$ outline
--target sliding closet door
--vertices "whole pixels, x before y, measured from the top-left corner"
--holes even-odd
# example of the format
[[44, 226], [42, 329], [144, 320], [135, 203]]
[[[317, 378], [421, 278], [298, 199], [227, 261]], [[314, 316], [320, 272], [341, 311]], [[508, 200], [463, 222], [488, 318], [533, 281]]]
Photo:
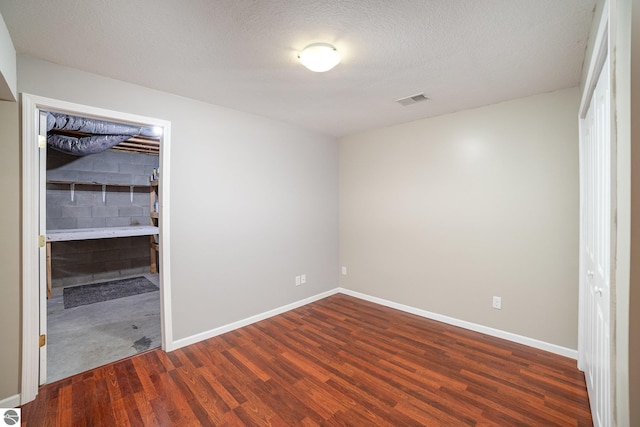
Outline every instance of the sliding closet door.
[[582, 294], [583, 298], [581, 307], [583, 327], [585, 374], [592, 412], [595, 426], [610, 426], [612, 421], [611, 366], [610, 304], [611, 256], [611, 241], [612, 172], [609, 73], [609, 58], [604, 61], [587, 113], [581, 124], [581, 160], [583, 196], [582, 205], [582, 226], [581, 247], [583, 264], [581, 272]]

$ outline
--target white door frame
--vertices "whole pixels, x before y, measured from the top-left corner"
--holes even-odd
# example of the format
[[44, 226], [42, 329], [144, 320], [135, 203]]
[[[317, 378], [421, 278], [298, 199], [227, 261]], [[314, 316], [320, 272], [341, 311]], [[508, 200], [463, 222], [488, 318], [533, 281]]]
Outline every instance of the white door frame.
[[22, 277], [22, 340], [21, 405], [34, 400], [38, 392], [39, 378], [39, 340], [40, 280], [46, 280], [46, 277], [41, 278], [39, 272], [40, 253], [39, 242], [39, 216], [40, 212], [39, 191], [40, 180], [46, 178], [40, 176], [38, 139], [39, 113], [41, 109], [118, 122], [159, 127], [163, 129], [160, 145], [160, 168], [161, 172], [159, 208], [161, 213], [159, 221], [160, 233], [159, 238], [160, 276], [161, 332], [163, 351], [174, 350], [171, 315], [170, 225], [170, 163], [169, 159], [170, 153], [171, 123], [168, 121], [77, 104], [23, 93], [21, 97], [22, 107]]

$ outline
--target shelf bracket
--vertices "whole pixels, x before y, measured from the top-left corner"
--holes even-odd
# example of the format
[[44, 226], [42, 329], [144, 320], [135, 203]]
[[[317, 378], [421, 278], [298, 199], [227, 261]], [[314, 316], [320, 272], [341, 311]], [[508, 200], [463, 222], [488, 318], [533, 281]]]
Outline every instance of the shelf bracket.
[[130, 200], [132, 204], [134, 200], [134, 187], [132, 184], [130, 187]]
[[70, 186], [70, 190], [71, 202], [74, 202], [75, 198], [75, 183], [71, 183]]
[[104, 184], [102, 184], [102, 199], [103, 203], [106, 203], [106, 185]]

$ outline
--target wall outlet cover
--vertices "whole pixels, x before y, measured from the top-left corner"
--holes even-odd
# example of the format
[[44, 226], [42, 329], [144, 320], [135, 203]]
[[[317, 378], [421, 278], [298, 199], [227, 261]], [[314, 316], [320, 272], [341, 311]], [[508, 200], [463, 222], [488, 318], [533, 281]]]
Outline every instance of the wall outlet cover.
[[501, 309], [501, 297], [497, 296], [493, 296], [492, 305], [493, 308], [497, 309]]

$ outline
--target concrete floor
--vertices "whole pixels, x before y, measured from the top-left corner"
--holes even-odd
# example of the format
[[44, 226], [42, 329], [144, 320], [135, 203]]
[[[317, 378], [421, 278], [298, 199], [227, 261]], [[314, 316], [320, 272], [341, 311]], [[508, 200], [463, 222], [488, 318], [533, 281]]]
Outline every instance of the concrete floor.
[[[161, 343], [160, 301], [159, 292], [152, 292], [66, 309], [63, 304], [62, 288], [53, 288], [52, 298], [48, 300], [47, 331], [47, 383], [53, 382], [136, 354], [151, 348], [160, 347]], [[158, 275], [143, 275], [157, 286], [159, 281]]]

